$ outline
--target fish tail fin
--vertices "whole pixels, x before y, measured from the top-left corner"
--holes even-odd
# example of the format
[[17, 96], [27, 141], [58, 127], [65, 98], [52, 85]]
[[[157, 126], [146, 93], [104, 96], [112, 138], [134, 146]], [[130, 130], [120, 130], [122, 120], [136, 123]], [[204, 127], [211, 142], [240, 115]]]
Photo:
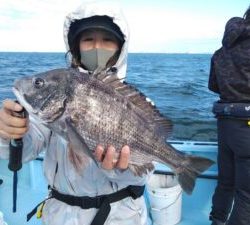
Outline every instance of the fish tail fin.
[[195, 181], [198, 175], [205, 171], [207, 169], [212, 165], [215, 163], [215, 162], [209, 159], [203, 157], [195, 156], [185, 155], [185, 158], [184, 167], [179, 169], [181, 171], [176, 170], [176, 172], [178, 179], [179, 183], [184, 191], [188, 194], [191, 194], [193, 190], [195, 185]]

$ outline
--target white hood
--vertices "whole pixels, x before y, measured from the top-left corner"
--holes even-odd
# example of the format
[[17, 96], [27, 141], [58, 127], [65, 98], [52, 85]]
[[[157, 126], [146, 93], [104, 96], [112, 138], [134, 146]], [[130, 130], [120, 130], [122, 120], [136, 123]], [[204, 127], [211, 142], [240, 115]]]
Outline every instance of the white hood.
[[125, 41], [122, 48], [121, 53], [117, 62], [114, 66], [118, 69], [118, 74], [117, 74], [119, 78], [123, 78], [126, 76], [127, 60], [128, 48], [129, 36], [129, 32], [126, 20], [120, 8], [116, 6], [106, 3], [94, 2], [92, 3], [86, 3], [81, 5], [75, 10], [67, 15], [65, 19], [63, 31], [65, 46], [66, 44], [66, 49], [69, 50], [68, 39], [67, 37], [68, 35], [70, 24], [76, 20], [78, 20], [94, 16], [103, 16], [105, 15], [111, 17], [109, 18], [113, 18], [113, 22], [117, 25], [118, 25], [120, 29], [124, 36]]

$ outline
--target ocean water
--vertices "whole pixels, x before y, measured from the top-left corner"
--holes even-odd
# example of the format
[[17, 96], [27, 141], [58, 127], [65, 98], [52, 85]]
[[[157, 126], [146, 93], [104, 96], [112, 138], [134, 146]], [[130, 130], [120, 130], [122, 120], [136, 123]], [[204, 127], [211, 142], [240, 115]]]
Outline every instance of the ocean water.
[[[172, 120], [174, 125], [173, 133], [168, 139], [179, 140], [206, 141], [216, 141], [217, 137], [216, 130], [216, 121], [211, 111], [213, 102], [217, 100], [218, 96], [209, 91], [207, 87], [211, 55], [207, 54], [157, 54], [135, 53], [130, 53], [128, 59], [127, 81], [134, 85], [152, 100], [164, 116]], [[0, 86], [0, 101], [7, 98], [14, 98], [11, 88], [15, 79], [19, 77], [31, 75], [51, 69], [59, 68], [68, 66], [64, 53], [9, 53], [5, 52], [0, 54], [0, 75], [1, 79]]]

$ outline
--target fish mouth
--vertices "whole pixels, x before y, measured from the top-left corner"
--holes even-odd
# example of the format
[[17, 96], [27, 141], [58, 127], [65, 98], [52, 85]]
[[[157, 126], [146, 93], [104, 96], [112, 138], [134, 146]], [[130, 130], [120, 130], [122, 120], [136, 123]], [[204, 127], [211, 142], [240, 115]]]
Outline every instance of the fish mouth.
[[38, 111], [33, 109], [28, 103], [25, 99], [23, 93], [19, 92], [21, 91], [17, 89], [19, 88], [13, 87], [12, 90], [18, 101], [25, 109], [29, 114], [37, 115], [38, 113]]

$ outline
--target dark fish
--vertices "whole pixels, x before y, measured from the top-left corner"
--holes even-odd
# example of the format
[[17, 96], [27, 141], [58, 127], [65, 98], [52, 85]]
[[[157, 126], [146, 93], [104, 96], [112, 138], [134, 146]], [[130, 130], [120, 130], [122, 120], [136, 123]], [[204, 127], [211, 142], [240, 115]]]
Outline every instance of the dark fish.
[[163, 117], [157, 109], [148, 101], [146, 97], [135, 88], [126, 83], [122, 83], [115, 75], [102, 72], [91, 75], [80, 72], [74, 69], [57, 69], [29, 77], [20, 79], [15, 81], [13, 90], [19, 101], [24, 106], [31, 116], [45, 125], [68, 141], [70, 149], [77, 155], [76, 159], [81, 159], [82, 155], [86, 158], [95, 160], [93, 156], [93, 151], [98, 144], [106, 145], [111, 144], [118, 150], [125, 145], [130, 146], [131, 152], [129, 167], [134, 174], [139, 176], [154, 168], [152, 161], [163, 163], [171, 167], [177, 175], [180, 184], [185, 192], [192, 193], [197, 175], [204, 171], [214, 163], [212, 160], [200, 157], [185, 154], [175, 149], [170, 145], [166, 143], [166, 139], [172, 130], [172, 125], [171, 121]]

